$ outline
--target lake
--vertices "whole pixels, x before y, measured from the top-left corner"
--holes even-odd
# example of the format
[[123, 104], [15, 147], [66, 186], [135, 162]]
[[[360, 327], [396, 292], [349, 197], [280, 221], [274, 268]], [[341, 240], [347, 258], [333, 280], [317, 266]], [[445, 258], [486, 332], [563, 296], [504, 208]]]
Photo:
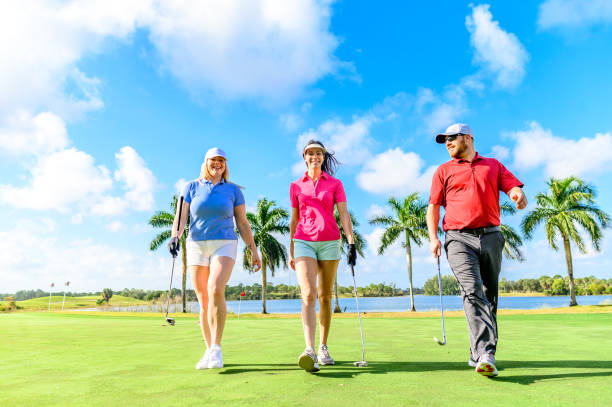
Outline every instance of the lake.
[[[500, 297], [498, 309], [535, 309], [565, 307], [569, 305], [569, 296], [538, 296], [534, 297]], [[410, 298], [406, 297], [375, 297], [359, 298], [360, 311], [371, 312], [406, 311], [410, 309]], [[301, 313], [301, 300], [296, 299], [284, 300], [266, 300], [268, 313]], [[238, 313], [240, 308], [240, 313], [261, 313], [261, 300], [245, 300], [241, 301], [227, 301], [228, 312]], [[440, 311], [439, 296], [414, 295], [416, 311]], [[159, 312], [165, 312], [165, 304], [162, 305], [119, 307], [104, 307], [104, 310], [121, 312], [126, 311]], [[602, 296], [576, 296], [579, 305], [597, 305], [612, 304], [612, 294]], [[458, 310], [463, 310], [461, 297], [457, 296], [443, 296], [444, 309], [449, 311]], [[355, 298], [339, 298], [341, 310], [348, 312], [356, 312]], [[187, 305], [188, 312], [199, 313], [199, 303], [190, 301]], [[170, 304], [170, 312], [180, 312], [181, 304]]]

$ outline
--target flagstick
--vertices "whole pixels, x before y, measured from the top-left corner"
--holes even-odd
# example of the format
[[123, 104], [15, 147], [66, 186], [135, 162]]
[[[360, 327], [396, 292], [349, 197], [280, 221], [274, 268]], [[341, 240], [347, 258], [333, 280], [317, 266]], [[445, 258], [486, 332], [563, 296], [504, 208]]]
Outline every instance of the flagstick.
[[240, 314], [241, 304], [242, 296], [240, 296], [239, 299], [239, 307], [238, 316], [238, 320], [240, 320]]
[[[64, 293], [62, 305], [62, 311], [64, 310], [64, 306], [66, 294], [65, 290]], [[65, 283], [64, 282], [65, 287], [69, 286], [70, 282], [69, 281]]]
[[50, 290], [49, 300], [48, 311], [50, 312], [51, 296], [51, 288]]

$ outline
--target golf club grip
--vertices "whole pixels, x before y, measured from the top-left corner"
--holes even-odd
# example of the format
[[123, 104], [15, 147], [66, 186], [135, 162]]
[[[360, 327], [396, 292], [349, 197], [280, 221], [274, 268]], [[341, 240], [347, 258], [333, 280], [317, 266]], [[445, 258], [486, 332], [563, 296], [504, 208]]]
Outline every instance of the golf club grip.
[[182, 206], [184, 198], [181, 194], [180, 197], [178, 204], [179, 204], [178, 213], [177, 232], [177, 237], [179, 237], [180, 227], [182, 212]]

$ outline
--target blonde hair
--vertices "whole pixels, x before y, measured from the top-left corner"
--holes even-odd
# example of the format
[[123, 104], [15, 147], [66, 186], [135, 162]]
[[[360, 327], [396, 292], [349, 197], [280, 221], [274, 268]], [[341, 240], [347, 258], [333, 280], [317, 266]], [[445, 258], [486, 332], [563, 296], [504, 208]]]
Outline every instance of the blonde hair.
[[[212, 176], [209, 171], [206, 164], [207, 160], [205, 159], [201, 166], [201, 170], [200, 177], [197, 179], [200, 180], [204, 179], [211, 180]], [[227, 160], [224, 159], [225, 165], [225, 170], [222, 175], [222, 177], [226, 183], [231, 183], [236, 185], [240, 188], [243, 189], [244, 187], [229, 181], [229, 169], [227, 164]]]

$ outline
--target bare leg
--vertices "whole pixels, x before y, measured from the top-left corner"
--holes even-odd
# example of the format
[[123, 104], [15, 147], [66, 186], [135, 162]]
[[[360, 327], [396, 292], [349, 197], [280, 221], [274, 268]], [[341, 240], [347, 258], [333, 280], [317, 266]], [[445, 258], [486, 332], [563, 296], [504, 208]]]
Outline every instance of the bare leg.
[[300, 286], [302, 299], [302, 320], [304, 335], [306, 346], [314, 349], [314, 339], [316, 328], [316, 314], [315, 310], [316, 292], [316, 280], [318, 269], [317, 259], [308, 257], [300, 257], [295, 260], [296, 276]]
[[318, 262], [318, 282], [319, 314], [320, 344], [327, 344], [328, 337], [331, 323], [331, 318], [332, 312], [331, 308], [332, 296], [332, 290], [339, 262], [339, 260], [322, 260]]
[[209, 301], [207, 288], [210, 270], [208, 266], [195, 265], [189, 266], [193, 285], [200, 307], [199, 321], [202, 334], [208, 349], [212, 346], [210, 329], [207, 318], [208, 304]]
[[226, 313], [225, 290], [226, 285], [230, 277], [235, 260], [225, 256], [216, 256], [211, 259], [210, 268], [210, 275], [208, 281], [208, 323], [210, 327], [211, 335], [213, 341], [212, 345], [220, 345], [226, 320]]

